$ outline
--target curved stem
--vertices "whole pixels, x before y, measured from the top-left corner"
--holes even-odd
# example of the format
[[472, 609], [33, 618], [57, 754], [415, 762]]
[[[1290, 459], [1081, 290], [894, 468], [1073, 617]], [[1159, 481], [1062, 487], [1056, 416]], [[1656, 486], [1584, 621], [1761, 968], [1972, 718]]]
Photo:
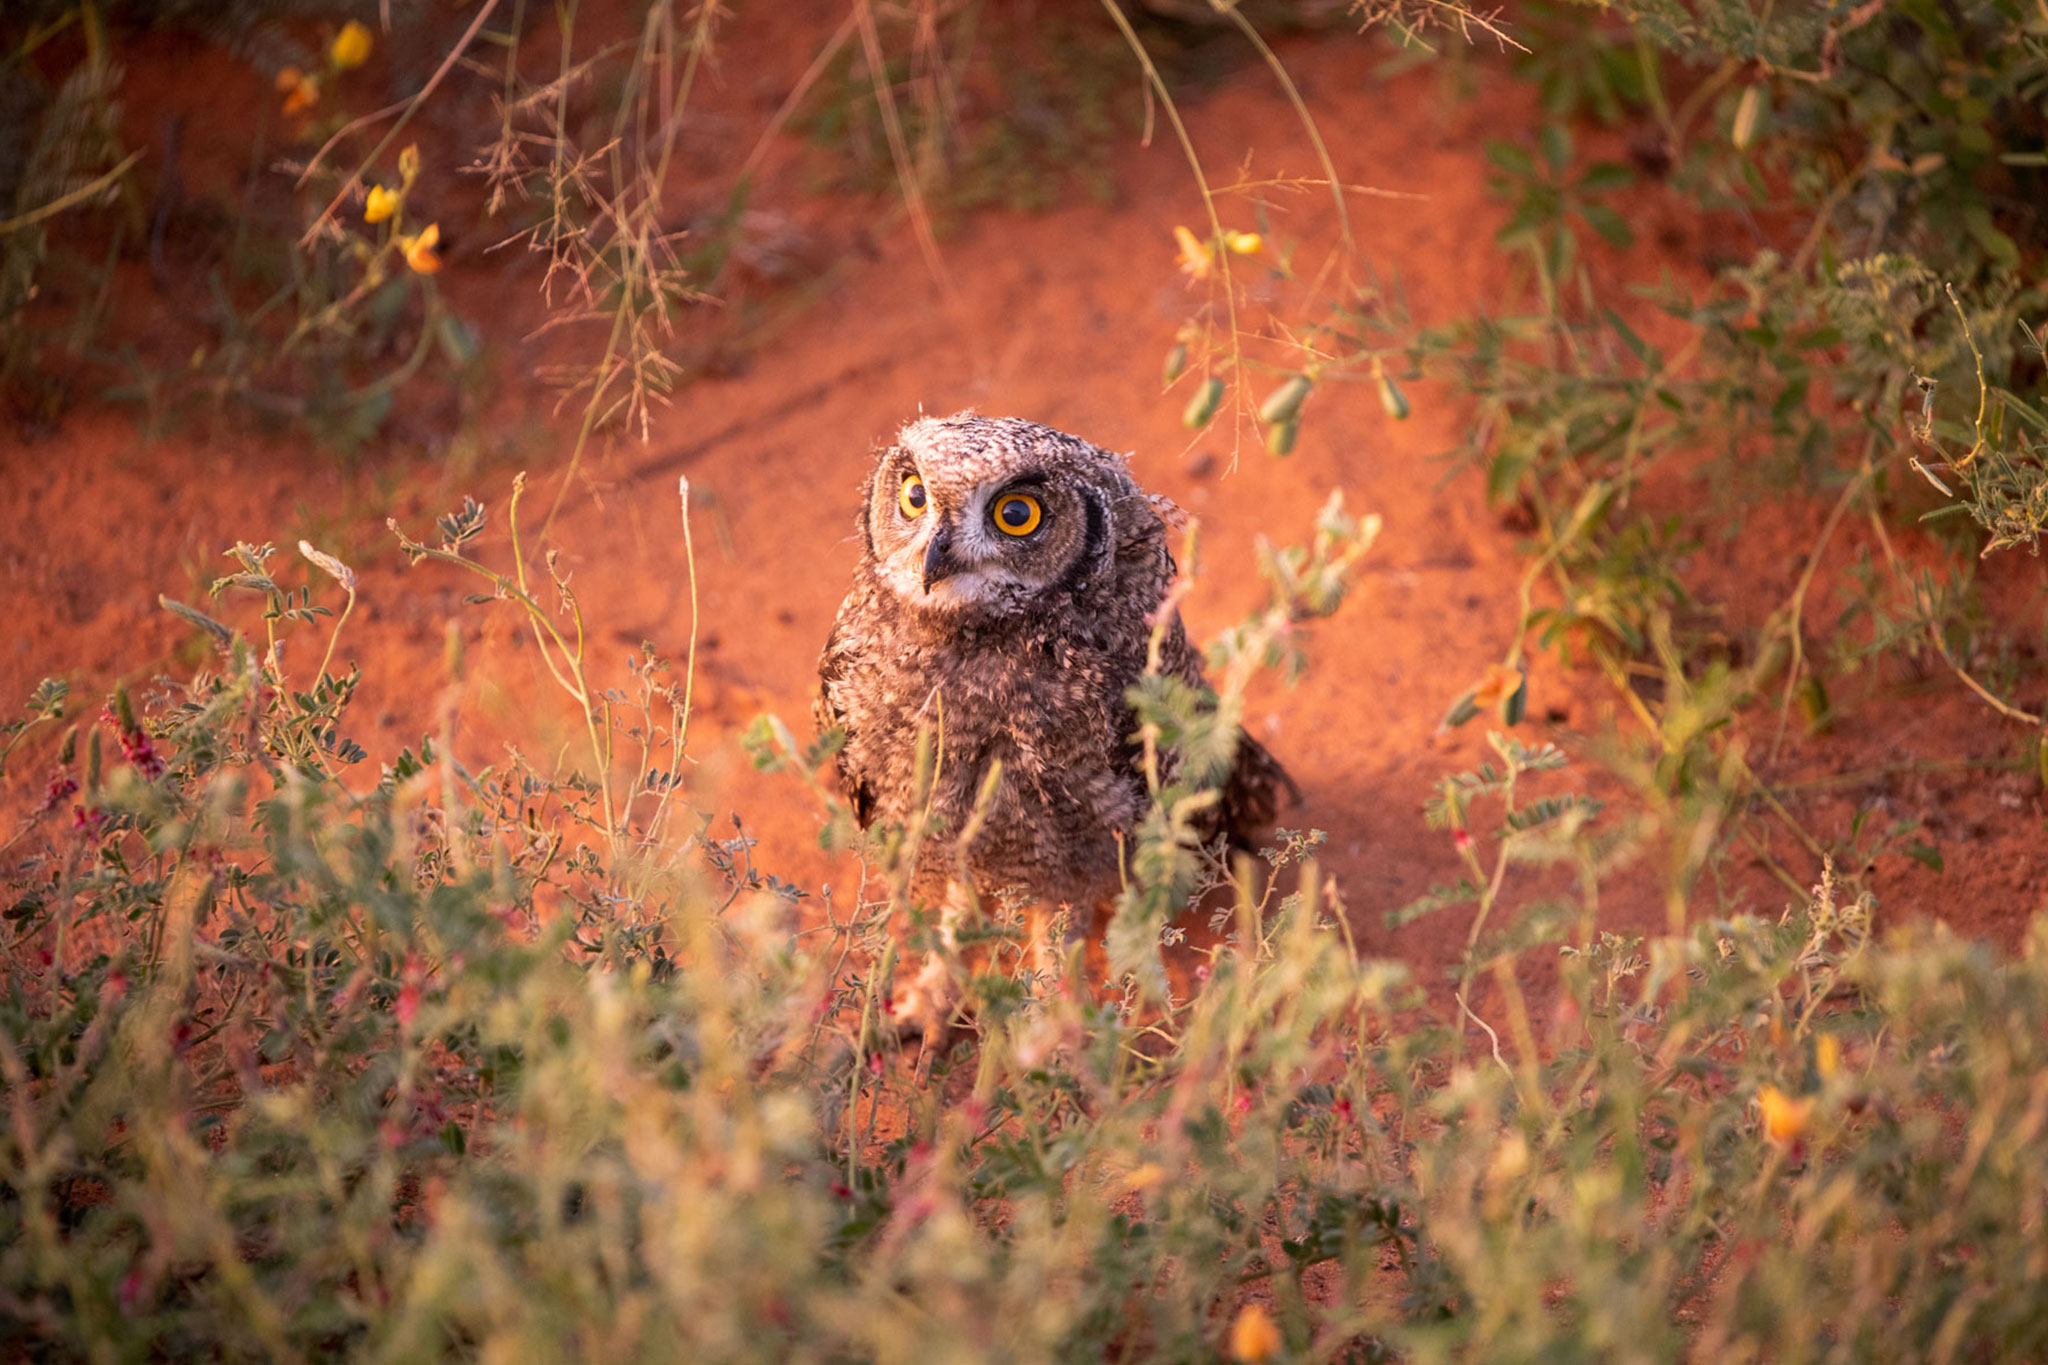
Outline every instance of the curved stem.
[[[1140, 64], [1149, 85], [1160, 100], [1197, 182], [1210, 228], [1212, 242], [1221, 243], [1224, 231], [1213, 193], [1190, 135], [1175, 103], [1151, 56], [1116, 0], [1100, 1]], [[1242, 354], [1229, 251], [1220, 249], [1217, 254], [1227, 309], [1231, 367], [1235, 373]]]
[[1316, 124], [1291, 76], [1267, 43], [1235, 4], [1218, 3], [1216, 7], [1229, 18], [1255, 47], [1281, 87], [1303, 126], [1326, 176], [1338, 216], [1343, 244], [1347, 252], [1356, 250], [1342, 184]]
[[109, 187], [140, 160], [145, 152], [138, 150], [91, 182], [48, 203], [5, 220], [0, 220], [0, 235], [5, 235], [34, 225], [87, 200]]

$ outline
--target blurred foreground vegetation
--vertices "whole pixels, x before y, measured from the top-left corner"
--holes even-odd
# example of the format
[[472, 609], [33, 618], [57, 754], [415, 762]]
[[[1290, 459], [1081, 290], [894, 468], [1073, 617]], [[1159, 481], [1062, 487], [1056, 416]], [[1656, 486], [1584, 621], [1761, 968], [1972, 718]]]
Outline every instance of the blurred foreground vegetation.
[[[2012, 2], [1773, 8], [1531, 6], [1498, 20], [1446, 5], [1144, 6], [1034, 32], [1043, 55], [978, 86], [974, 53], [1015, 17], [978, 4], [856, 5], [777, 118], [816, 144], [831, 192], [880, 192], [927, 247], [979, 202], [1043, 203], [1063, 191], [1037, 151], [1063, 146], [1075, 189], [1112, 190], [1103, 147], [1151, 108], [1175, 128], [1176, 85], [1225, 39], [1263, 60], [1262, 29], [1366, 19], [1390, 65], [1431, 64], [1447, 93], [1510, 68], [1534, 85], [1544, 122], [1489, 149], [1521, 291], [1500, 314], [1422, 329], [1362, 262], [1319, 273], [1249, 200], [1202, 182], [1213, 215], [1180, 238], [1181, 266], [1202, 287], [1165, 369], [1190, 425], [1236, 421], [1289, 453], [1331, 383], [1369, 382], [1398, 419], [1418, 378], [1452, 378], [1476, 412], [1463, 459], [1529, 544], [1519, 621], [1497, 667], [1447, 702], [1446, 723], [1496, 726], [1486, 767], [1446, 776], [1432, 804], [1454, 874], [1402, 916], [1473, 907], [1466, 953], [1449, 988], [1357, 953], [1311, 832], [1282, 832], [1263, 863], [1218, 866], [1190, 834], [1257, 668], [1300, 669], [1298, 628], [1336, 609], [1375, 528], [1332, 503], [1306, 546], [1265, 556], [1272, 603], [1216, 645], [1220, 696], [1138, 688], [1134, 725], [1189, 757], [1138, 835], [1131, 885], [1099, 948], [1033, 943], [1016, 908], [992, 902], [950, 958], [972, 1007], [945, 1045], [905, 1043], [887, 1015], [894, 972], [936, 941], [895, 875], [921, 830], [885, 831], [862, 850], [875, 875], [856, 904], [816, 900], [754, 865], [745, 829], [696, 808], [686, 783], [691, 675], [644, 650], [621, 679], [587, 673], [575, 592], [469, 503], [402, 548], [428, 574], [459, 575], [530, 625], [588, 745], [565, 769], [465, 766], [442, 735], [374, 757], [350, 738], [352, 570], [306, 544], [304, 570], [243, 544], [210, 603], [168, 603], [206, 644], [202, 672], [83, 708], [52, 682], [0, 739], [10, 794], [38, 784], [5, 847], [6, 994], [0, 1000], [0, 1338], [11, 1358], [1247, 1359], [2037, 1359], [2047, 1354], [2048, 932], [2038, 920], [2012, 956], [1927, 928], [1876, 941], [1864, 871], [1876, 838], [1939, 868], [1911, 825], [1805, 831], [1776, 795], [1785, 743], [1831, 724], [1851, 680], [1900, 662], [1970, 694], [2008, 772], [2048, 774], [2041, 629], [1986, 610], [1981, 578], [2034, 552], [2048, 516], [2043, 350], [2048, 13]], [[558, 79], [519, 66], [530, 7], [478, 7], [447, 70], [497, 87], [499, 124], [478, 136], [484, 221], [457, 224], [404, 129], [353, 125], [390, 34], [370, 11], [212, 20], [179, 7], [42, 4], [1, 15], [9, 98], [35, 109], [0, 128], [0, 370], [15, 422], [59, 421], [85, 373], [156, 426], [226, 410], [355, 449], [411, 404], [463, 403], [482, 367], [476, 338], [436, 288], [445, 242], [484, 226], [546, 254], [552, 303], [599, 334], [588, 364], [547, 376], [577, 396], [578, 438], [635, 430], [689, 374], [698, 308], [768, 269], [745, 186], [679, 239], [662, 193], [720, 11], [655, 3], [590, 96], [573, 3], [557, 7]], [[191, 290], [203, 336], [171, 366], [117, 334], [109, 301], [122, 273], [194, 227], [149, 154], [119, 142], [120, 35], [141, 22], [191, 26], [276, 76], [291, 188], [267, 182]], [[1698, 592], [1692, 555], [1763, 495], [1809, 501], [1816, 533], [1798, 589], [1763, 620], [1729, 623]], [[1628, 805], [1603, 809], [1526, 725], [1534, 650], [1585, 663], [1611, 682], [1625, 722], [1588, 749]], [[1701, 278], [1641, 289], [1591, 262], [1638, 250], [1629, 208], [1675, 194], [1740, 244]], [[1599, 891], [1628, 862], [1657, 868], [1670, 916], [1661, 938], [1602, 933]], [[1779, 872], [1783, 916], [1724, 916], [1713, 879], [1739, 851]], [[830, 752], [765, 719], [751, 738], [760, 764], [815, 777]], [[1768, 824], [1801, 841], [1821, 876], [1793, 876], [1752, 836]], [[404, 118], [433, 107], [444, 47], [408, 79]], [[1808, 591], [1819, 568], [1851, 591], [1827, 623]], [[1571, 874], [1570, 899], [1531, 890], [1539, 867]], [[823, 789], [829, 839], [856, 837]], [[280, 638], [322, 662], [288, 674]]]
[[[340, 634], [354, 574], [308, 545], [325, 590], [286, 592], [266, 547], [240, 547], [216, 612], [262, 619], [263, 642], [201, 609], [171, 603], [214, 641], [207, 670], [68, 730], [42, 807], [9, 846], [7, 994], [0, 1002], [0, 1305], [21, 1358], [878, 1359], [2021, 1359], [2048, 1349], [2041, 1220], [2048, 1190], [2048, 923], [2012, 959], [1934, 929], [1872, 942], [1868, 906], [1826, 879], [1777, 918], [1707, 919], [1655, 940], [1525, 927], [1473, 955], [1452, 1006], [1398, 963], [1359, 957], [1306, 834], [1227, 871], [1207, 863], [1189, 824], [1251, 670], [1336, 603], [1373, 530], [1331, 506], [1312, 545], [1268, 558], [1273, 603], [1218, 643], [1223, 696], [1142, 695], [1148, 742], [1185, 745], [1184, 786], [1157, 792], [1118, 919], [1153, 926], [1105, 997], [1083, 951], [1030, 942], [1021, 913], [990, 903], [946, 950], [972, 1005], [945, 1045], [904, 1044], [887, 1016], [895, 965], [941, 942], [903, 891], [915, 829], [876, 836], [870, 899], [820, 906], [753, 870], [745, 834], [688, 809], [675, 775], [689, 705], [684, 681], [644, 654], [633, 694], [585, 694], [593, 749], [629, 760], [548, 776], [515, 761], [474, 772], [429, 739], [364, 782], [347, 706], [357, 675], [286, 676], [276, 640]], [[1457, 815], [1509, 869], [1607, 853], [1594, 804], [1553, 789], [1564, 755], [1495, 735], [1501, 767], [1457, 778]], [[406, 547], [427, 573], [475, 572], [533, 621], [573, 703], [584, 680], [575, 603], [543, 608], [470, 504]], [[1177, 947], [1163, 920], [1215, 875], [1213, 947]], [[760, 761], [815, 773], [828, 754], [763, 725]], [[1513, 966], [1528, 951], [1558, 962], [1555, 996], [1526, 1001]], [[67, 699], [52, 685], [34, 707], [54, 718]]]

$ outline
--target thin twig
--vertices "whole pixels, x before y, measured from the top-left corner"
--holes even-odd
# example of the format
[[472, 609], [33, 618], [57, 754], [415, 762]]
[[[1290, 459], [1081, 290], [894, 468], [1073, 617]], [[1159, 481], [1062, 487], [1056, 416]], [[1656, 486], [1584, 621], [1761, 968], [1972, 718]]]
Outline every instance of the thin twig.
[[1791, 651], [1787, 678], [1777, 711], [1776, 726], [1769, 757], [1770, 763], [1775, 764], [1784, 738], [1790, 707], [1804, 662], [1802, 621], [1805, 599], [1826, 547], [1846, 512], [1873, 473], [1867, 445], [1865, 457], [1859, 470], [1832, 508], [1808, 556], [1800, 578], [1789, 601], [1787, 625]]
[[689, 482], [686, 475], [679, 478], [679, 491], [691, 610], [683, 705], [676, 740], [676, 755], [679, 763], [682, 759], [691, 713], [699, 629], [699, 607], [697, 573], [689, 509]]
[[1343, 189], [1336, 170], [1322, 138], [1317, 124], [1289, 73], [1263, 38], [1235, 4], [1212, 0], [1218, 10], [1226, 15], [1255, 47], [1281, 87], [1300, 120], [1327, 177], [1338, 216], [1343, 246], [1347, 253], [1356, 250]]
[[797, 81], [769, 121], [735, 178], [736, 183], [745, 183], [755, 172], [766, 155], [772, 142], [855, 31], [858, 21], [856, 14], [850, 12]]
[[0, 235], [12, 233], [54, 216], [92, 197], [110, 186], [138, 162], [145, 152], [138, 149], [108, 171], [87, 184], [41, 206], [0, 222]]
[[[1169, 90], [1145, 46], [1116, 0], [1100, 0], [1140, 64], [1151, 90], [1156, 94], [1174, 129], [1184, 155], [1194, 173], [1210, 226], [1212, 242], [1223, 242], [1224, 230], [1210, 185], [1189, 133]], [[1232, 282], [1229, 250], [1216, 252], [1226, 301], [1233, 374], [1241, 358], [1235, 292]], [[1237, 455], [1233, 448], [1233, 467]]]
[[[2009, 719], [2038, 728], [2044, 725], [2043, 717], [2005, 702], [1976, 680], [1954, 656], [1941, 632], [1939, 622], [1930, 617], [1925, 623], [1927, 637], [1942, 660], [1968, 688], [1995, 710]], [[1911, 592], [1911, 585], [1880, 516], [1874, 506], [1866, 509], [1872, 525], [1895, 579], [1904, 591]]]
[[911, 160], [891, 85], [870, 0], [855, 0], [854, 13], [900, 187], [909, 212], [917, 244], [929, 270], [951, 300], [958, 302], [957, 290], [939, 253], [936, 238], [924, 198], [921, 178]]

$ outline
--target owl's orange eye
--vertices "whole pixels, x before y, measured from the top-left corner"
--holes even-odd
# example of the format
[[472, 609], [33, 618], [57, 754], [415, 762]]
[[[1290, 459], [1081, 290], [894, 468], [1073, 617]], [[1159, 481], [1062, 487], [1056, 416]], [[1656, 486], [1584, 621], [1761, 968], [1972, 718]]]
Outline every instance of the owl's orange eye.
[[913, 520], [922, 515], [928, 504], [928, 494], [921, 478], [913, 473], [905, 476], [899, 494], [899, 507], [906, 518]]
[[996, 500], [992, 514], [995, 525], [1006, 534], [1017, 537], [1029, 535], [1038, 528], [1042, 519], [1042, 510], [1038, 500], [1026, 494], [1011, 493]]

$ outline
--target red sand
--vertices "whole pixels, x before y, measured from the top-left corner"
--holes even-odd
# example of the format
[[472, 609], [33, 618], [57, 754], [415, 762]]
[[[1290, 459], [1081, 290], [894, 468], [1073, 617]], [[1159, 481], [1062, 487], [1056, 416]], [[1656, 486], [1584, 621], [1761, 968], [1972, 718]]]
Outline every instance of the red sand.
[[[976, 214], [941, 245], [956, 296], [936, 284], [891, 201], [812, 196], [794, 138], [776, 145], [752, 204], [789, 216], [819, 259], [854, 258], [829, 289], [723, 376], [689, 384], [657, 418], [651, 440], [592, 446], [552, 533], [596, 631], [596, 680], [623, 686], [625, 657], [645, 637], [679, 661], [687, 647], [687, 591], [675, 479], [693, 483], [702, 607], [693, 786], [701, 803], [742, 813], [763, 867], [811, 888], [856, 874], [816, 850], [817, 810], [795, 781], [755, 776], [738, 752], [737, 733], [764, 709], [807, 736], [816, 656], [857, 555], [850, 529], [869, 452], [912, 414], [967, 408], [1026, 415], [1134, 455], [1137, 475], [1202, 521], [1206, 570], [1186, 615], [1204, 637], [1257, 604], [1253, 539], [1300, 540], [1332, 487], [1387, 524], [1352, 602], [1312, 634], [1312, 671], [1299, 688], [1261, 687], [1251, 725], [1300, 780], [1307, 803], [1291, 820], [1329, 831], [1325, 868], [1338, 878], [1364, 950], [1408, 959], [1430, 980], [1461, 952], [1470, 911], [1450, 911], [1394, 932], [1383, 914], [1459, 871], [1448, 835], [1426, 830], [1420, 807], [1436, 777], [1484, 757], [1483, 723], [1431, 743], [1445, 705], [1505, 652], [1522, 560], [1470, 474], [1448, 480], [1432, 457], [1461, 439], [1467, 409], [1442, 385], [1414, 383], [1410, 422], [1387, 419], [1370, 385], [1323, 385], [1291, 459], [1269, 459], [1248, 427], [1235, 471], [1225, 424], [1193, 440], [1177, 421], [1186, 390], [1158, 397], [1159, 363], [1195, 300], [1173, 263], [1172, 225], [1201, 222], [1201, 202], [1178, 149], [1163, 131], [1149, 148], [1118, 142], [1115, 206]], [[443, 675], [444, 621], [459, 620], [469, 648], [461, 746], [468, 761], [491, 762], [505, 733], [540, 757], [577, 741], [510, 607], [462, 605], [473, 586], [442, 566], [406, 569], [381, 525], [388, 511], [419, 536], [466, 492], [490, 504], [494, 519], [479, 552], [504, 564], [503, 514], [513, 471], [530, 471], [534, 525], [562, 485], [575, 422], [525, 376], [602, 340], [583, 333], [531, 338], [544, 316], [535, 261], [458, 242], [439, 280], [488, 345], [496, 377], [463, 457], [429, 453], [437, 426], [400, 405], [391, 448], [359, 468], [225, 421], [146, 443], [129, 413], [83, 400], [56, 430], [12, 451], [0, 495], [0, 589], [13, 641], [0, 655], [0, 697], [21, 698], [45, 672], [72, 676], [77, 712], [90, 713], [117, 673], [136, 681], [195, 661], [190, 632], [156, 607], [158, 592], [200, 604], [232, 541], [313, 542], [363, 569], [362, 604], [340, 650], [366, 672], [351, 731], [378, 762], [419, 737]], [[1484, 139], [1534, 127], [1531, 93], [1481, 62], [1477, 96], [1457, 101], [1429, 69], [1377, 81], [1375, 46], [1339, 35], [1282, 45], [1347, 181], [1420, 196], [1352, 200], [1364, 256], [1399, 277], [1420, 323], [1513, 306], [1508, 264], [1490, 240], [1504, 212], [1485, 192]], [[1889, 853], [1871, 870], [1885, 921], [1926, 914], [2011, 944], [2048, 893], [2041, 785], [2030, 776], [1942, 771], [1854, 779], [1787, 798], [1817, 837], [1842, 839], [1859, 804], [1927, 824], [1947, 871]], [[1895, 675], [1836, 684], [1842, 719], [1831, 735], [1792, 743], [1774, 780], [1854, 773], [1902, 761], [2011, 756], [2017, 734], [1940, 671], [1909, 688]], [[730, 24], [710, 105], [729, 132], [689, 144], [677, 202], [711, 204], [816, 45], [789, 40], [789, 16]], [[1317, 174], [1295, 116], [1262, 71], [1249, 65], [1185, 111], [1212, 177]], [[130, 135], [142, 146], [169, 109], [201, 128], [275, 100], [265, 80], [227, 57], [153, 39], [127, 54]], [[1801, 503], [1756, 510], [1730, 545], [1710, 536], [1702, 558], [1732, 623], [1755, 623], [1787, 594], [1827, 508]], [[1606, 685], [1537, 655], [1527, 735], [1576, 749], [1616, 718]], [[1669, 268], [1700, 280], [1707, 236], [1679, 202], [1650, 187], [1632, 201]], [[1605, 889], [1603, 927], [1656, 930], [1664, 921], [1657, 869], [1639, 866]], [[2039, 616], [2040, 562], [2009, 553], [1983, 568], [1995, 602]], [[125, 279], [129, 322], [175, 347], [177, 304], [141, 272]], [[233, 184], [246, 149], [187, 137], [190, 192]], [[1334, 235], [1328, 198], [1307, 192], [1285, 200], [1281, 233], [1323, 243]], [[1837, 610], [1826, 589], [1862, 541], [1850, 526], [1832, 544], [1808, 617], [1818, 641]], [[1752, 867], [1737, 866], [1735, 907], [1777, 913], [1787, 895]], [[1819, 871], [1807, 853], [1759, 819], [1774, 854], [1805, 881]], [[474, 183], [434, 186], [449, 220], [473, 219]], [[13, 808], [44, 776], [33, 751], [7, 777]], [[839, 12], [811, 5], [819, 35]], [[287, 662], [312, 667], [310, 636]], [[428, 167], [464, 159], [450, 143]]]

